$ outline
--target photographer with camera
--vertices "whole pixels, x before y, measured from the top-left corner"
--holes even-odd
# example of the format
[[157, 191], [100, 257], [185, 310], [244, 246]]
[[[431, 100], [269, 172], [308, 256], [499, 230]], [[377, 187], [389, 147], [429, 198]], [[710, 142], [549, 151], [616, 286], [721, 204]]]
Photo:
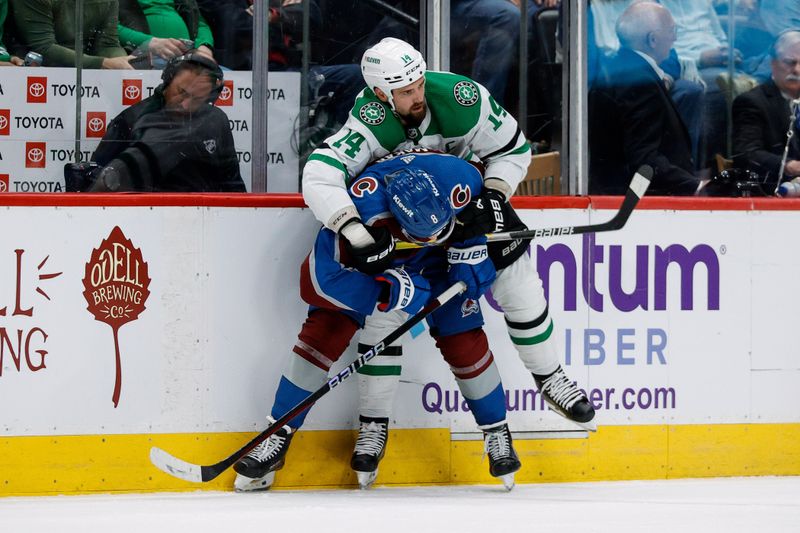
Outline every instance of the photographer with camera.
[[216, 63], [198, 52], [175, 57], [167, 63], [162, 75], [163, 82], [150, 97], [126, 109], [112, 120], [103, 139], [92, 156], [92, 164], [67, 165], [64, 172], [68, 190], [99, 192], [128, 191], [151, 192], [247, 192], [241, 175], [227, 116], [213, 104], [223, 88], [223, 73]]

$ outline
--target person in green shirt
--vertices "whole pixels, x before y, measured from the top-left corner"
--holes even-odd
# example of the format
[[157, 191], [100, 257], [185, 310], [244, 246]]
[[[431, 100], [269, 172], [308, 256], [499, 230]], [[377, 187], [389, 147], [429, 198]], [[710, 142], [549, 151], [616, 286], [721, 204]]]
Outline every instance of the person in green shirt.
[[3, 30], [7, 16], [8, 10], [8, 0], [0, 0], [0, 66], [20, 66], [23, 64], [23, 60], [9, 53], [3, 42]]
[[[21, 41], [30, 49], [42, 55], [44, 60], [43, 66], [72, 67], [76, 66], [76, 53], [74, 49], [76, 23], [75, 16], [75, 0], [11, 0], [11, 9]], [[83, 0], [83, 45], [82, 66], [86, 68], [131, 69], [129, 62], [131, 58], [120, 45], [117, 30], [118, 1], [114, 0]]]
[[152, 54], [167, 59], [186, 53], [192, 47], [183, 41], [193, 41], [196, 51], [214, 60], [212, 32], [202, 15], [195, 0], [119, 0], [119, 34], [122, 45], [129, 49], [145, 49]]

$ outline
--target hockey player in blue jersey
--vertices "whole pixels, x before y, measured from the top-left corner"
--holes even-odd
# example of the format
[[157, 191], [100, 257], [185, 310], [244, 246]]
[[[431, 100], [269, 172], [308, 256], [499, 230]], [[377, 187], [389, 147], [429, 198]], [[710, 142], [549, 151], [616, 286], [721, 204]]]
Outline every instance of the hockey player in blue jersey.
[[[367, 257], [377, 261], [391, 259], [391, 240], [386, 232], [366, 230], [347, 190], [352, 176], [358, 176], [370, 163], [394, 151], [412, 148], [425, 148], [453, 154], [465, 160], [480, 161], [485, 167], [482, 190], [461, 213], [452, 238], [461, 239], [474, 235], [524, 229], [509, 201], [531, 164], [530, 148], [515, 119], [479, 83], [454, 73], [428, 71], [423, 55], [408, 43], [387, 37], [366, 50], [360, 63], [366, 87], [357, 97], [347, 123], [311, 154], [303, 170], [303, 197], [319, 222], [340, 235], [359, 269]], [[499, 275], [491, 288], [494, 299], [502, 308], [510, 339], [546, 403], [557, 413], [589, 431], [596, 431], [595, 412], [585, 393], [572, 381], [559, 363], [553, 324], [540, 278], [526, 251], [526, 241], [490, 242], [489, 254]], [[374, 473], [385, 446], [392, 399], [399, 379], [401, 346], [397, 343], [360, 370], [360, 387], [369, 391], [361, 393], [359, 437], [351, 464], [361, 478]], [[395, 327], [382, 314], [369, 315], [359, 345], [369, 345], [384, 337], [381, 328]]]
[[[276, 420], [326, 382], [330, 367], [337, 361], [368, 316], [399, 324], [423, 307], [432, 293], [438, 294], [457, 281], [465, 282], [467, 290], [432, 313], [427, 321], [438, 348], [452, 370], [462, 394], [485, 437], [491, 475], [501, 478], [508, 489], [513, 487], [513, 475], [520, 467], [506, 420], [505, 392], [482, 326], [483, 320], [477, 301], [495, 279], [495, 269], [489, 258], [484, 235], [454, 241], [451, 237], [456, 228], [456, 216], [481, 192], [483, 177], [477, 167], [454, 156], [411, 151], [385, 157], [365, 170], [349, 187], [349, 193], [368, 232], [381, 227], [395, 239], [422, 244], [437, 244], [449, 240], [447, 246], [431, 246], [398, 254], [388, 270], [373, 269], [382, 259], [362, 256], [356, 265], [340, 235], [326, 228], [321, 229], [311, 252], [301, 267], [301, 297], [311, 306], [277, 390], [270, 418]], [[233, 466], [237, 474], [235, 489], [244, 491], [270, 488], [276, 471], [284, 466], [286, 452], [293, 436], [306, 419], [304, 411]]]

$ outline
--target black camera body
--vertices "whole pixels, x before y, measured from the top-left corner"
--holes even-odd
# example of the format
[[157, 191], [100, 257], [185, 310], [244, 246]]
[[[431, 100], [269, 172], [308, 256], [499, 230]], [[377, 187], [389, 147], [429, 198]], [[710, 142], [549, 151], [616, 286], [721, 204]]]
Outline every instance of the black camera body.
[[771, 196], [766, 191], [764, 187], [765, 183], [757, 173], [749, 170], [738, 168], [731, 168], [722, 171], [709, 182], [703, 189], [701, 193], [703, 196], [724, 197], [760, 197]]
[[64, 167], [65, 192], [87, 192], [97, 179], [103, 167], [97, 163], [91, 161], [76, 163], [67, 163]]

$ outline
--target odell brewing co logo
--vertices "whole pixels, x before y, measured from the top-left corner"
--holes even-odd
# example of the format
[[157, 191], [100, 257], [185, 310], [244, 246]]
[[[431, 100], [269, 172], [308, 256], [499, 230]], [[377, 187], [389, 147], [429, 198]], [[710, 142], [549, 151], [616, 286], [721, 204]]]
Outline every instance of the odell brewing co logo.
[[[51, 256], [47, 255], [41, 260], [24, 259], [25, 250], [18, 248], [14, 250], [15, 260], [14, 270], [8, 269], [9, 278], [16, 280], [13, 293], [8, 295], [9, 301], [0, 302], [0, 340], [0, 378], [7, 371], [24, 372], [26, 368], [33, 373], [47, 368], [45, 360], [49, 353], [45, 346], [49, 335], [35, 317], [34, 300], [37, 294], [50, 302], [50, 295], [46, 292], [49, 281], [62, 275], [62, 272], [47, 272], [51, 269], [46, 264]], [[3, 261], [8, 257], [4, 250]]]
[[26, 142], [26, 159], [25, 168], [46, 168], [46, 142]]
[[102, 241], [99, 247], [92, 252], [90, 260], [85, 266], [84, 289], [83, 294], [88, 304], [87, 310], [94, 315], [95, 319], [111, 326], [113, 334], [116, 359], [116, 376], [112, 399], [115, 409], [118, 405], [121, 388], [121, 363], [118, 333], [121, 326], [138, 318], [145, 309], [145, 303], [149, 295], [148, 265], [143, 259], [140, 249], [134, 247], [131, 241], [125, 237], [121, 229], [117, 226], [111, 232], [108, 238]]
[[9, 175], [7, 174], [0, 174], [0, 193], [7, 192], [8, 192], [9, 188]]
[[11, 121], [10, 116], [10, 109], [0, 109], [0, 134], [5, 136], [10, 135], [10, 125]]
[[123, 79], [122, 88], [122, 105], [134, 105], [142, 100], [142, 79]]
[[27, 76], [27, 103], [47, 103], [47, 77], [33, 76]]
[[106, 112], [87, 112], [86, 121], [86, 138], [102, 138], [106, 132]]
[[233, 104], [234, 85], [232, 80], [225, 80], [223, 88], [218, 98], [215, 103], [218, 106], [232, 106]]

